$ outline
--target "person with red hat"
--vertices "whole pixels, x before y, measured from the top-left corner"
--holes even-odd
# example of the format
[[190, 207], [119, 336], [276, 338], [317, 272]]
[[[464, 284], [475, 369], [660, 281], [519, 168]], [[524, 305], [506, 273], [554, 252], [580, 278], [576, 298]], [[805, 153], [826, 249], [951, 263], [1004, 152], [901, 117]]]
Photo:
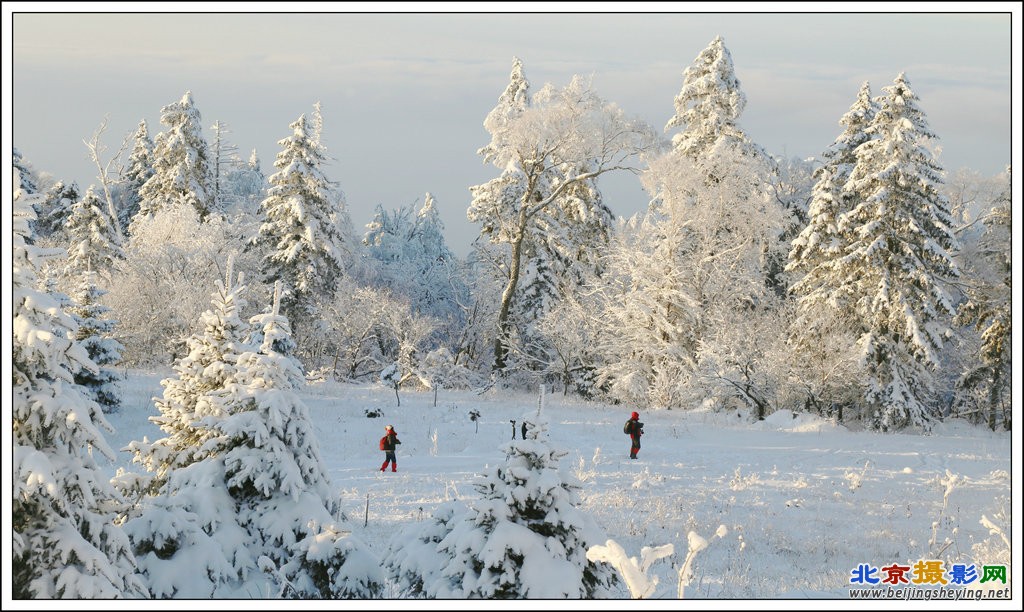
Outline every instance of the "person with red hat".
[[385, 460], [380, 469], [383, 473], [390, 462], [391, 465], [391, 472], [397, 472], [397, 460], [395, 454], [396, 445], [401, 444], [392, 425], [386, 425], [385, 429], [386, 433], [381, 439], [379, 445], [380, 450], [385, 451]]
[[636, 459], [639, 450], [641, 446], [640, 439], [643, 434], [643, 424], [639, 420], [639, 413], [634, 411], [631, 415], [630, 419], [626, 422], [623, 429], [624, 433], [630, 435], [632, 444], [630, 451], [630, 459]]

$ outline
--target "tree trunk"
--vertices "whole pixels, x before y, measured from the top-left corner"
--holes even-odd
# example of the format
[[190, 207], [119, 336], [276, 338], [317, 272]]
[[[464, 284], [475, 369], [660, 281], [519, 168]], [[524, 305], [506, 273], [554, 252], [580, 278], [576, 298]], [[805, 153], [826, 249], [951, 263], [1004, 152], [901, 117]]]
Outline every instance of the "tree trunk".
[[522, 256], [522, 250], [525, 239], [526, 212], [524, 203], [519, 215], [519, 228], [511, 245], [512, 250], [508, 282], [502, 294], [501, 303], [498, 315], [497, 326], [497, 334], [494, 345], [494, 360], [493, 371], [503, 370], [506, 366], [506, 358], [508, 350], [507, 344], [510, 330], [509, 318], [511, 303], [521, 276]]

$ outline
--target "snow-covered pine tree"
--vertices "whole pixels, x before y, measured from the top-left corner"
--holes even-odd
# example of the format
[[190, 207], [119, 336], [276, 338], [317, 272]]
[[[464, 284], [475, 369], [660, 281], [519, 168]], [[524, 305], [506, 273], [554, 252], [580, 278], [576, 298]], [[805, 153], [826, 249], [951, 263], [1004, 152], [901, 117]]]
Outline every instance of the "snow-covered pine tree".
[[226, 397], [225, 418], [214, 426], [221, 434], [226, 484], [237, 506], [240, 524], [248, 529], [254, 548], [280, 568], [281, 594], [285, 597], [307, 599], [371, 598], [381, 596], [384, 581], [379, 562], [364, 544], [344, 526], [346, 519], [330, 486], [308, 410], [295, 392], [304, 380], [300, 366], [291, 355], [294, 346], [287, 319], [280, 314], [281, 282], [275, 284], [273, 305], [269, 312], [253, 317], [254, 345], [238, 357], [238, 374]]
[[236, 379], [238, 357], [246, 348], [245, 341], [249, 334], [249, 325], [240, 319], [239, 312], [245, 305], [240, 274], [238, 280], [231, 278], [234, 263], [230, 260], [225, 280], [217, 280], [217, 289], [212, 295], [213, 308], [204, 312], [200, 318], [203, 331], [186, 339], [187, 353], [174, 364], [176, 377], [162, 380], [163, 396], [154, 403], [161, 415], [149, 418], [169, 435], [149, 445], [133, 445], [135, 460], [157, 476], [152, 486], [153, 490], [163, 488], [170, 472], [202, 460], [213, 451], [203, 445], [217, 434], [212, 431], [213, 422], [201, 423], [206, 418], [218, 419], [225, 417], [219, 397], [228, 384]]
[[138, 191], [141, 198], [139, 210], [132, 222], [133, 227], [140, 217], [149, 217], [181, 198], [194, 207], [202, 220], [216, 210], [213, 198], [211, 161], [208, 146], [203, 134], [201, 115], [193, 101], [191, 92], [187, 91], [179, 101], [161, 108], [161, 123], [167, 129], [157, 135], [152, 154], [153, 174]]
[[845, 251], [850, 236], [840, 232], [838, 226], [840, 217], [850, 211], [858, 200], [857, 195], [846, 190], [848, 179], [856, 163], [855, 150], [870, 139], [868, 130], [877, 111], [877, 104], [871, 97], [870, 85], [866, 81], [861, 87], [855, 101], [838, 122], [846, 128], [822, 155], [823, 163], [814, 173], [816, 180], [812, 193], [808, 224], [792, 242], [786, 270], [796, 278], [789, 292], [796, 300], [796, 315], [790, 326], [789, 341], [793, 351], [794, 373], [807, 393], [807, 402], [811, 405], [841, 405], [851, 398], [847, 389], [852, 383], [851, 377], [840, 375], [841, 370], [850, 371], [854, 366], [842, 356], [856, 354], [853, 344], [859, 333], [859, 324], [848, 317], [851, 304], [837, 301], [839, 294], [834, 291], [834, 264]]
[[[17, 172], [19, 177], [19, 183], [18, 188], [26, 195], [37, 194], [40, 190], [39, 185], [40, 183], [39, 178], [32, 164], [26, 159], [17, 147], [13, 147], [12, 154], [13, 167]], [[38, 206], [37, 202], [34, 206]]]
[[341, 276], [344, 238], [339, 218], [343, 211], [335, 203], [333, 190], [321, 167], [326, 159], [325, 150], [315, 137], [304, 114], [289, 126], [293, 131], [292, 135], [279, 141], [282, 148], [273, 165], [279, 170], [269, 178], [270, 185], [266, 197], [260, 205], [263, 221], [254, 242], [266, 252], [263, 267], [264, 280], [269, 283], [281, 280], [287, 292], [282, 302], [282, 313], [289, 319], [301, 347], [305, 330], [312, 331], [318, 302], [332, 298]]
[[16, 599], [105, 599], [149, 596], [139, 577], [129, 540], [114, 519], [124, 503], [93, 455], [95, 451], [113, 461], [114, 455], [101, 431], [113, 431], [99, 407], [73, 380], [73, 373], [81, 368], [96, 369], [84, 348], [72, 339], [76, 323], [46, 294], [35, 289], [37, 270], [44, 259], [57, 254], [43, 251], [27, 242], [34, 198], [21, 189], [19, 172], [15, 169], [13, 212], [13, 344], [12, 349], [13, 399], [12, 412], [13, 440], [11, 595]]
[[148, 127], [145, 120], [141, 120], [132, 137], [133, 144], [128, 159], [128, 163], [121, 177], [123, 184], [123, 195], [117, 213], [122, 230], [126, 235], [131, 221], [138, 212], [142, 198], [140, 191], [142, 187], [155, 173], [153, 161], [154, 144], [148, 133]]
[[75, 203], [72, 207], [64, 228], [68, 239], [68, 256], [65, 274], [72, 277], [88, 272], [95, 272], [104, 277], [108, 277], [116, 262], [124, 259], [125, 254], [120, 245], [116, 229], [106, 210], [106, 206], [95, 193], [94, 186], [90, 186], [81, 200]]
[[869, 377], [865, 396], [871, 427], [886, 431], [912, 426], [927, 428], [937, 416], [932, 373], [940, 364], [940, 351], [955, 309], [943, 283], [960, 275], [952, 257], [959, 245], [953, 233], [948, 200], [941, 194], [942, 170], [925, 143], [934, 136], [905, 75], [901, 72], [878, 100], [879, 108], [867, 131], [870, 139], [855, 149], [856, 163], [844, 188], [858, 197], [852, 209], [839, 218], [838, 229], [847, 251], [832, 263], [832, 276], [827, 283], [837, 295], [835, 303], [848, 305], [860, 328], [858, 345]]
[[218, 428], [237, 396], [235, 381], [239, 355], [245, 351], [248, 326], [239, 319], [239, 309], [243, 306], [241, 278], [233, 279], [233, 265], [229, 259], [225, 280], [217, 282], [217, 290], [213, 295], [213, 308], [202, 314], [203, 332], [187, 339], [189, 353], [174, 364], [177, 377], [163, 380], [163, 398], [155, 400], [160, 416], [150, 417], [168, 436], [151, 443], [146, 440], [133, 442], [126, 448], [134, 454], [133, 461], [145, 467], [148, 474], [133, 476], [119, 473], [118, 481], [127, 495], [139, 500], [127, 516], [123, 527], [131, 539], [139, 565], [154, 596], [188, 598], [232, 597], [257, 568], [258, 551], [252, 550], [246, 525], [241, 525], [237, 507], [228, 486], [222, 447], [230, 443]]
[[37, 237], [44, 238], [53, 237], [58, 241], [63, 239], [63, 231], [74, 205], [81, 199], [80, 190], [76, 183], [66, 185], [63, 181], [59, 181], [46, 190], [44, 197], [36, 208], [37, 219], [32, 225], [32, 230]]
[[871, 99], [870, 83], [864, 82], [861, 87], [856, 100], [838, 122], [846, 128], [822, 155], [823, 165], [814, 171], [816, 181], [813, 189], [808, 224], [798, 237], [792, 241], [787, 270], [803, 277], [794, 286], [792, 291], [799, 296], [812, 295], [815, 284], [815, 272], [819, 266], [826, 265], [843, 252], [842, 235], [838, 233], [837, 223], [840, 216], [852, 209], [857, 199], [855, 194], [845, 191], [847, 181], [856, 163], [855, 150], [869, 140], [868, 129], [877, 111], [877, 103]]
[[[551, 240], [579, 239], [581, 243], [560, 245], [568, 253], [587, 252], [600, 245], [594, 235], [553, 230], [603, 216], [601, 199], [593, 196], [598, 175], [626, 167], [631, 157], [648, 149], [654, 138], [652, 130], [642, 122], [627, 118], [620, 108], [599, 98], [582, 78], [576, 75], [566, 87], [558, 89], [548, 84], [529, 100], [528, 83], [523, 76], [521, 62], [516, 58], [508, 87], [483, 123], [493, 140], [479, 151], [485, 161], [502, 170], [500, 176], [487, 183], [471, 187], [473, 199], [467, 212], [468, 220], [481, 223], [481, 237], [506, 248], [494, 251], [501, 259], [493, 263], [501, 272], [497, 280], [503, 287], [495, 328], [493, 370], [506, 371], [510, 344], [515, 341], [515, 311], [523, 305], [523, 284], [532, 258], [543, 254], [539, 247], [546, 226]], [[552, 267], [543, 265], [537, 268], [545, 274]]]
[[559, 462], [566, 453], [555, 449], [549, 440], [547, 417], [539, 409], [524, 416], [528, 424], [526, 439], [507, 443], [508, 460], [480, 476], [474, 485], [481, 498], [468, 502], [469, 509], [461, 516], [451, 516], [451, 508], [443, 507], [422, 533], [393, 540], [384, 566], [408, 592], [439, 599], [590, 599], [611, 597], [618, 579], [611, 566], [587, 560], [587, 549], [608, 540], [593, 519], [577, 507], [580, 485]]
[[684, 71], [684, 82], [674, 101], [676, 112], [666, 125], [665, 130], [680, 129], [672, 138], [674, 150], [694, 160], [700, 160], [722, 146], [736, 148], [745, 156], [765, 159], [767, 155], [761, 147], [752, 142], [739, 125], [738, 120], [746, 105], [746, 97], [736, 76], [731, 54], [725, 46], [721, 36], [717, 36]]
[[1008, 167], [1005, 176], [1005, 188], [983, 220], [985, 229], [979, 241], [976, 261], [971, 262], [969, 279], [965, 289], [967, 301], [961, 304], [957, 313], [957, 324], [974, 326], [981, 333], [981, 344], [973, 366], [965, 372], [957, 383], [963, 402], [972, 391], [981, 394], [980, 404], [989, 429], [996, 430], [1001, 426], [1009, 431], [1012, 418], [1010, 401], [1012, 374], [1012, 251], [1011, 172]]
[[98, 403], [106, 413], [117, 412], [121, 401], [121, 391], [119, 383], [124, 377], [121, 373], [110, 367], [120, 361], [123, 346], [111, 334], [118, 321], [107, 317], [111, 310], [99, 301], [107, 292], [96, 285], [96, 272], [86, 272], [81, 275], [80, 285], [73, 297], [74, 303], [68, 310], [77, 323], [77, 331], [74, 337], [77, 342], [85, 348], [90, 358], [97, 366], [97, 370], [81, 369], [74, 374], [75, 382], [90, 392], [92, 399]]

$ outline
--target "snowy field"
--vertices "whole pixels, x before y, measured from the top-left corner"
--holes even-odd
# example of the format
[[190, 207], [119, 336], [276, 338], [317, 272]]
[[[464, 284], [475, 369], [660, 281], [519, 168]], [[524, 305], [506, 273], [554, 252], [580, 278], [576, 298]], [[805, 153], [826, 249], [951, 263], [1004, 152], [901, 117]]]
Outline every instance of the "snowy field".
[[[983, 564], [1008, 563], [1009, 552], [998, 535], [982, 524], [983, 517], [1010, 536], [1011, 484], [1011, 438], [959, 422], [939, 424], [932, 435], [859, 433], [825, 420], [780, 412], [757, 424], [738, 414], [705, 411], [640, 413], [646, 429], [639, 460], [628, 459], [629, 439], [621, 430], [631, 408], [606, 406], [550, 394], [516, 395], [441, 391], [434, 406], [434, 393], [401, 391], [399, 407], [393, 390], [381, 386], [327, 383], [311, 384], [300, 392], [317, 430], [322, 457], [354, 532], [380, 555], [406, 524], [427, 520], [440, 503], [456, 499], [472, 503], [474, 476], [506, 459], [506, 444], [512, 440], [512, 418], [518, 422], [542, 406], [550, 422], [551, 443], [567, 453], [561, 465], [582, 484], [581, 506], [629, 557], [639, 558], [642, 548], [671, 544], [675, 552], [652, 563], [646, 576], [659, 582], [652, 599], [678, 598], [681, 569], [690, 551], [692, 578], [683, 584], [684, 599], [849, 599], [851, 575], [860, 566], [913, 565], [919, 561], [940, 560], [947, 564]], [[107, 439], [116, 450], [133, 440], [164, 437], [147, 418], [157, 413], [150, 398], [163, 394], [160, 382], [168, 373], [129, 372], [121, 410], [109, 418], [117, 431]], [[377, 446], [385, 424], [393, 424], [400, 438], [397, 473], [379, 471], [384, 456]], [[129, 466], [129, 453], [119, 454], [120, 465]], [[1004, 602], [988, 601], [987, 608], [1000, 607]]]

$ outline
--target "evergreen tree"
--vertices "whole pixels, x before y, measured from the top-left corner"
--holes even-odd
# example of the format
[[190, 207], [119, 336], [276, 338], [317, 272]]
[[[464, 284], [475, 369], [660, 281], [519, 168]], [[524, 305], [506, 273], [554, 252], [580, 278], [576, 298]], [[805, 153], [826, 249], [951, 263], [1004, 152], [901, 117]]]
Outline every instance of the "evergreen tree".
[[266, 198], [260, 204], [263, 221], [255, 241], [257, 246], [266, 250], [263, 271], [266, 282], [282, 281], [288, 293], [282, 300], [281, 308], [296, 332], [312, 325], [318, 302], [330, 299], [337, 287], [342, 271], [343, 235], [339, 218], [343, 212], [335, 204], [331, 187], [321, 168], [325, 160], [325, 151], [313, 135], [304, 114], [289, 126], [293, 131], [291, 136], [278, 141], [281, 147], [273, 166], [279, 170], [271, 176]]
[[155, 173], [153, 160], [154, 144], [148, 133], [148, 127], [145, 120], [141, 120], [132, 138], [133, 144], [128, 160], [128, 165], [122, 176], [124, 182], [122, 203], [118, 210], [118, 220], [123, 231], [127, 232], [130, 222], [139, 211], [142, 198], [141, 191], [142, 187]]
[[407, 298], [414, 313], [432, 317], [447, 322], [450, 327], [461, 325], [461, 312], [458, 301], [465, 299], [467, 291], [459, 275], [457, 259], [447, 246], [443, 232], [444, 228], [432, 194], [427, 193], [422, 208], [414, 215], [411, 207], [405, 207], [389, 212], [378, 206], [374, 219], [368, 225], [362, 242], [380, 268], [380, 276], [375, 282], [397, 294]]
[[957, 313], [957, 324], [972, 325], [981, 333], [981, 342], [974, 366], [970, 367], [956, 384], [963, 393], [976, 391], [984, 398], [981, 402], [989, 428], [995, 430], [1000, 426], [1009, 431], [1012, 415], [1007, 412], [1010, 407], [1012, 372], [1012, 253], [1011, 249], [1012, 223], [1010, 180], [1010, 170], [1006, 169], [1006, 188], [996, 201], [995, 205], [983, 219], [985, 228], [979, 243], [978, 258], [970, 271], [972, 280], [965, 289], [967, 301], [961, 304]]
[[844, 235], [845, 252], [832, 263], [828, 284], [836, 294], [836, 303], [849, 305], [859, 327], [859, 346], [870, 378], [865, 396], [872, 427], [886, 431], [909, 426], [929, 427], [936, 415], [932, 373], [940, 364], [940, 351], [955, 309], [942, 284], [960, 274], [951, 256], [959, 247], [952, 231], [948, 200], [941, 194], [942, 170], [924, 143], [934, 137], [906, 77], [902, 72], [878, 99], [879, 109], [867, 131], [869, 139], [855, 150], [856, 163], [844, 190], [856, 194], [856, 203], [838, 222], [838, 232]]
[[856, 163], [856, 149], [870, 139], [868, 131], [877, 111], [877, 103], [871, 98], [869, 85], [866, 81], [860, 88], [856, 101], [838, 122], [846, 128], [823, 155], [824, 164], [815, 171], [816, 182], [812, 192], [808, 224], [792, 242], [786, 270], [797, 277], [789, 292], [797, 301], [796, 317], [791, 325], [789, 337], [798, 367], [794, 368], [794, 374], [803, 381], [809, 391], [807, 401], [814, 405], [823, 401], [830, 404], [840, 397], [848, 397], [845, 390], [853, 381], [833, 376], [838, 361], [843, 361], [841, 356], [856, 353], [853, 344], [859, 333], [859, 326], [847, 316], [852, 304], [836, 301], [832, 265], [844, 254], [850, 236], [839, 231], [839, 219], [853, 208], [858, 199], [857, 194], [846, 190], [847, 182]]
[[[205, 598], [230, 596], [257, 567], [258, 552], [250, 551], [247, 528], [240, 523], [238, 509], [226, 484], [226, 469], [222, 455], [226, 441], [216, 426], [227, 417], [228, 401], [234, 397], [228, 386], [236, 381], [238, 356], [244, 351], [248, 328], [237, 315], [243, 305], [241, 275], [236, 284], [230, 262], [225, 281], [217, 281], [217, 290], [213, 295], [213, 308], [202, 314], [203, 332], [187, 339], [189, 353], [175, 363], [176, 378], [163, 379], [163, 397], [155, 402], [160, 415], [149, 418], [168, 435], [153, 442], [135, 441], [129, 445], [134, 461], [147, 469], [147, 474], [131, 478], [120, 475], [125, 493], [140, 500], [125, 519], [124, 527], [131, 539], [141, 569], [155, 597]], [[171, 570], [185, 566], [189, 571]]]
[[13, 458], [11, 592], [15, 599], [95, 599], [148, 596], [136, 572], [136, 561], [124, 532], [115, 523], [115, 516], [124, 503], [96, 461], [94, 451], [113, 461], [114, 456], [101, 430], [112, 431], [100, 408], [74, 381], [72, 373], [82, 368], [96, 370], [85, 349], [73, 339], [76, 323], [46, 294], [35, 289], [37, 270], [44, 259], [53, 255], [28, 244], [29, 223], [34, 217], [33, 198], [20, 188], [19, 171], [14, 170], [13, 339], [12, 367], [13, 379]]
[[235, 206], [242, 210], [238, 211], [247, 215], [256, 215], [260, 202], [263, 198], [267, 187], [267, 181], [261, 169], [259, 158], [255, 149], [251, 153], [247, 162], [239, 162], [226, 166], [221, 188], [227, 199], [235, 202]]
[[96, 272], [84, 272], [76, 294], [72, 296], [75, 304], [68, 310], [77, 323], [77, 331], [74, 337], [77, 342], [85, 348], [90, 358], [97, 365], [97, 370], [81, 369], [75, 373], [75, 382], [88, 391], [93, 399], [108, 413], [117, 411], [121, 401], [121, 393], [119, 383], [123, 378], [122, 374], [108, 366], [117, 364], [120, 360], [123, 347], [111, 334], [118, 321], [106, 318], [111, 309], [100, 303], [100, 299], [107, 292], [96, 285]]
[[66, 222], [65, 229], [69, 240], [67, 271], [70, 276], [76, 276], [86, 272], [97, 272], [103, 275], [109, 275], [117, 260], [124, 259], [125, 254], [119, 244], [114, 223], [107, 214], [106, 207], [95, 193], [91, 185], [83, 198], [72, 206], [71, 213]]
[[136, 223], [139, 216], [148, 217], [180, 198], [195, 208], [201, 219], [205, 219], [215, 208], [216, 203], [213, 199], [212, 172], [210, 156], [207, 143], [203, 136], [201, 114], [194, 104], [191, 92], [187, 91], [180, 101], [161, 108], [161, 123], [167, 129], [156, 136], [152, 155], [153, 163], [153, 174], [138, 190], [141, 198], [139, 211], [133, 219], [132, 226]]
[[794, 286], [793, 291], [799, 295], [809, 295], [812, 291], [819, 266], [826, 265], [843, 252], [845, 245], [840, 241], [844, 238], [838, 231], [837, 224], [840, 216], [850, 211], [856, 202], [856, 194], [844, 191], [849, 177], [856, 163], [855, 149], [869, 140], [868, 129], [877, 111], [877, 103], [871, 99], [869, 83], [865, 82], [858, 93], [857, 99], [839, 122], [845, 129], [823, 155], [823, 165], [814, 172], [815, 181], [807, 226], [792, 243], [787, 270], [801, 275], [803, 279]]
[[[413, 596], [442, 599], [512, 599], [535, 598], [562, 599], [609, 597], [618, 579], [610, 566], [587, 560], [587, 548], [607, 540], [593, 519], [577, 508], [580, 485], [559, 463], [566, 453], [555, 449], [549, 440], [547, 418], [538, 410], [523, 417], [527, 422], [526, 438], [506, 444], [507, 460], [478, 478], [474, 486], [480, 495], [461, 516], [455, 514], [456, 506], [444, 505], [426, 527], [412, 529], [392, 541], [384, 563], [390, 575]], [[435, 554], [428, 566], [416, 566], [432, 548]]]
[[[381, 594], [378, 563], [339, 523], [345, 519], [331, 493], [308, 413], [295, 391], [303, 379], [298, 363], [288, 353], [294, 345], [288, 332], [288, 320], [279, 314], [280, 286], [276, 287], [274, 309], [253, 319], [259, 344], [238, 341], [243, 330], [237, 314], [244, 288], [241, 275], [232, 283], [233, 265], [229, 260], [226, 283], [219, 283], [203, 337], [193, 337], [191, 355], [177, 365], [186, 387], [165, 380], [165, 401], [157, 403], [164, 418], [154, 418], [171, 437], [150, 445], [136, 442], [131, 447], [154, 475], [140, 509], [125, 525], [139, 551], [161, 551], [141, 564], [156, 595], [229, 597], [245, 586], [254, 571], [264, 571], [268, 584], [277, 584], [285, 597], [368, 597]], [[202, 555], [203, 562], [194, 566], [194, 574], [165, 577], [165, 563]], [[195, 372], [194, 365], [207, 363], [202, 372]], [[204, 556], [213, 547], [218, 554]]]
[[746, 97], [736, 76], [731, 55], [720, 35], [713, 40], [684, 71], [684, 80], [681, 91], [674, 99], [676, 112], [664, 129], [681, 128], [672, 138], [674, 150], [694, 160], [700, 160], [722, 146], [738, 148], [744, 155], [757, 158], [768, 158], [762, 148], [753, 143], [738, 124], [738, 120], [746, 105]]
[[25, 159], [18, 148], [14, 146], [12, 155], [13, 159], [13, 167], [17, 171], [19, 178], [19, 183], [18, 188], [26, 195], [31, 195], [39, 192], [39, 179], [31, 163]]
[[63, 181], [59, 181], [46, 191], [36, 210], [38, 220], [32, 224], [33, 233], [39, 237], [48, 237], [53, 236], [59, 240], [65, 237], [64, 230], [72, 211], [73, 206], [81, 199], [79, 186], [75, 183], [67, 186]]
[[[341, 521], [346, 520], [331, 489], [308, 410], [295, 393], [304, 381], [300, 364], [291, 356], [294, 346], [287, 319], [280, 314], [281, 287], [277, 282], [271, 311], [251, 318], [257, 332], [250, 350], [238, 356], [237, 388], [228, 397], [227, 418], [215, 426], [225, 442], [224, 457], [226, 483], [238, 507], [240, 523], [248, 529], [257, 549], [281, 567], [283, 596], [297, 598], [369, 598], [381, 596], [383, 584], [378, 561]], [[330, 553], [324, 554], [324, 546], [330, 547]]]

